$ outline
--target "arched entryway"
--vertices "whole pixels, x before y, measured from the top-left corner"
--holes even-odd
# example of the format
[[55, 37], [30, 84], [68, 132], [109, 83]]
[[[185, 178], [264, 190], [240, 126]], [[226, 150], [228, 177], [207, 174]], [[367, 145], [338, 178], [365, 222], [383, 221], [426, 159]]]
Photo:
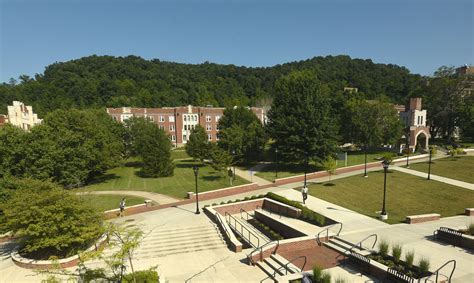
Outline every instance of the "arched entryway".
[[415, 151], [421, 152], [425, 152], [428, 150], [428, 146], [429, 134], [423, 131], [421, 131], [416, 135], [415, 146]]

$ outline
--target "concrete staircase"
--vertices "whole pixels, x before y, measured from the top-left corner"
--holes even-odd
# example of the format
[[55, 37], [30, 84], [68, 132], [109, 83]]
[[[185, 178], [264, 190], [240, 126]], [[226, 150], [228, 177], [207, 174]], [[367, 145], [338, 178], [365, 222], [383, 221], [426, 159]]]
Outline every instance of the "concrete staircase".
[[[353, 246], [353, 243], [336, 236], [337, 237], [331, 237], [329, 241], [324, 243], [325, 246], [343, 254], [345, 252]], [[359, 246], [357, 246], [353, 248], [353, 250], [365, 256], [370, 254], [371, 252], [368, 250], [363, 248], [359, 250]]]
[[227, 246], [219, 230], [215, 225], [204, 226], [184, 227], [172, 229], [151, 231], [143, 240], [141, 244], [135, 253], [135, 258], [143, 259], [161, 257], [171, 255], [205, 250], [209, 250], [221, 248], [226, 248]]
[[287, 282], [290, 280], [300, 279], [302, 277], [300, 269], [281, 256], [277, 254], [272, 254], [269, 258], [265, 258], [262, 262], [257, 262], [256, 265], [269, 276], [265, 278], [260, 282]]

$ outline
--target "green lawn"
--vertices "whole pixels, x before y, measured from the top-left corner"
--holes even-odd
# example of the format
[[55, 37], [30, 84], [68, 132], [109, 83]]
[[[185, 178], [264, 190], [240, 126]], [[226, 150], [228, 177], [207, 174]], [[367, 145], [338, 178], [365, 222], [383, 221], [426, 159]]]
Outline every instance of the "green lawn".
[[[157, 178], [144, 178], [137, 175], [140, 168], [138, 162], [128, 162], [125, 166], [112, 169], [94, 183], [81, 189], [82, 190], [132, 190], [149, 191], [163, 194], [178, 198], [184, 198], [187, 191], [195, 191], [195, 179], [192, 167], [197, 164], [190, 159], [175, 161], [176, 167], [174, 170], [174, 176]], [[221, 173], [216, 171], [208, 165], [205, 166], [199, 165], [198, 186], [200, 192], [209, 191], [230, 186], [229, 178]], [[241, 185], [247, 183], [247, 181], [237, 176], [233, 185]]]
[[[431, 165], [431, 174], [437, 175], [458, 180], [471, 183], [474, 183], [474, 156], [459, 156], [454, 158], [445, 158], [436, 160], [435, 159]], [[422, 163], [410, 164], [410, 169], [428, 173], [428, 162]]]
[[102, 212], [108, 210], [115, 209], [119, 208], [120, 201], [125, 197], [126, 206], [130, 206], [144, 203], [144, 198], [132, 196], [124, 195], [93, 195], [89, 194], [79, 196], [85, 201], [90, 203], [97, 208], [98, 211]]
[[176, 149], [171, 151], [171, 157], [174, 159], [186, 159], [191, 157], [186, 153], [186, 151], [184, 149]]
[[[287, 163], [283, 164], [281, 163], [276, 166], [274, 163], [272, 163], [265, 167], [259, 172], [254, 175], [265, 179], [271, 181], [275, 180], [275, 170], [278, 169], [278, 178], [283, 178], [298, 175], [304, 174], [304, 166], [294, 163]], [[348, 153], [347, 166], [351, 166], [361, 164], [363, 164], [365, 160], [364, 153], [358, 152], [352, 152]], [[379, 152], [375, 153], [367, 153], [367, 163], [373, 162], [382, 157], [389, 152]], [[311, 163], [308, 172], [312, 172], [321, 171], [321, 165], [313, 163]], [[338, 168], [345, 167], [344, 161], [338, 160], [337, 162]]]
[[[465, 208], [474, 206], [474, 191], [434, 181], [427, 181], [426, 179], [395, 171], [387, 173], [387, 184], [386, 209], [389, 215], [388, 223], [396, 223], [403, 222], [406, 216], [411, 215], [431, 213], [440, 213], [442, 217], [457, 215], [463, 213]], [[371, 172], [368, 178], [357, 176], [340, 179], [332, 181], [333, 187], [326, 184], [314, 184], [309, 187], [309, 194], [322, 199], [372, 217], [376, 217], [376, 212], [382, 210], [383, 188], [383, 181], [384, 175], [382, 170], [377, 172]]]

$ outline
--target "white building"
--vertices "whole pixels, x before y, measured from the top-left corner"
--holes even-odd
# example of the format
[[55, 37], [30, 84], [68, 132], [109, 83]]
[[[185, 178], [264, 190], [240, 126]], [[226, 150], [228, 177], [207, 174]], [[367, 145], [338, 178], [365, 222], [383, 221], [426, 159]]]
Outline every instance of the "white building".
[[41, 124], [42, 119], [38, 119], [37, 114], [33, 113], [32, 106], [26, 106], [21, 102], [17, 101], [13, 101], [13, 105], [8, 107], [8, 122], [13, 125], [26, 130], [32, 129], [31, 128], [36, 125]]

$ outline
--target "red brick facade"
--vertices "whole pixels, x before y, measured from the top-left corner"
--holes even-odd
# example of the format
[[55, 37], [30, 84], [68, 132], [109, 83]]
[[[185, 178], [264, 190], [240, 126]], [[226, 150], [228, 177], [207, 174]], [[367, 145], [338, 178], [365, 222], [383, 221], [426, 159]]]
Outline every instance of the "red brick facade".
[[[157, 124], [167, 132], [174, 145], [177, 146], [185, 144], [193, 128], [197, 125], [202, 126], [208, 135], [209, 140], [215, 142], [218, 140], [217, 134], [218, 132], [218, 121], [223, 115], [225, 108], [203, 107], [195, 107], [191, 106], [155, 108], [132, 108], [128, 107], [116, 108], [107, 108], [107, 112], [115, 121], [123, 122], [131, 117], [147, 117]], [[250, 108], [263, 124], [266, 120], [266, 114], [263, 108], [257, 108]]]

